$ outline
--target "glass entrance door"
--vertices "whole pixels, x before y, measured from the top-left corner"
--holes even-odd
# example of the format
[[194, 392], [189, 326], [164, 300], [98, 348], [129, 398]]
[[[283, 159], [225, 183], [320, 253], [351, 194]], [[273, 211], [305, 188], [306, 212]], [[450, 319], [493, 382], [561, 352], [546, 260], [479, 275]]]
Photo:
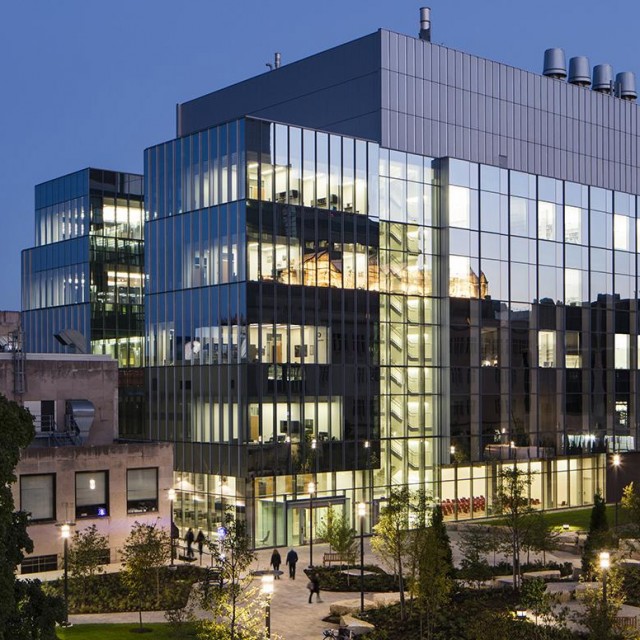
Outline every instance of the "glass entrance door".
[[[309, 503], [303, 506], [291, 505], [288, 509], [288, 525], [289, 539], [288, 544], [295, 546], [309, 545], [311, 537], [311, 511]], [[345, 506], [344, 500], [336, 500], [336, 504], [331, 505], [324, 502], [318, 505], [314, 501], [313, 508], [313, 539], [314, 543], [319, 542], [318, 531], [322, 531], [323, 524], [328, 516], [329, 508], [333, 507], [335, 515], [343, 515]]]

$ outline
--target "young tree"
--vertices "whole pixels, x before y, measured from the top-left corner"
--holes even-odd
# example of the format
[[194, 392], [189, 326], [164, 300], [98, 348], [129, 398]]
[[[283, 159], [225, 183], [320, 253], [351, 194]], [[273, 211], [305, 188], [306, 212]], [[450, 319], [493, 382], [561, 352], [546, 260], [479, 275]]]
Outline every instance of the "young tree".
[[444, 522], [444, 518], [442, 509], [440, 505], [436, 504], [431, 511], [431, 525], [437, 538], [440, 542], [440, 546], [444, 551], [446, 563], [448, 567], [448, 573], [449, 577], [453, 578], [455, 572], [454, 568], [452, 551], [449, 537]]
[[91, 525], [84, 530], [75, 532], [68, 553], [69, 570], [70, 574], [78, 583], [78, 592], [83, 601], [90, 592], [90, 584], [96, 575], [104, 572], [102, 562], [105, 555], [109, 550], [107, 537], [98, 532], [96, 525]]
[[509, 551], [512, 557], [513, 569], [513, 589], [518, 591], [520, 583], [520, 557], [523, 539], [529, 523], [529, 516], [533, 511], [529, 504], [528, 493], [531, 482], [531, 474], [521, 470], [515, 466], [504, 468], [498, 473], [498, 488], [495, 499], [495, 506], [497, 513], [502, 514], [502, 520], [509, 533]]
[[566, 607], [560, 608], [556, 606], [556, 599], [548, 591], [545, 583], [542, 579], [524, 580], [521, 591], [520, 600], [523, 606], [535, 615], [535, 625], [531, 637], [537, 640], [548, 640], [575, 637], [568, 631], [567, 622], [568, 611]]
[[354, 563], [356, 552], [355, 531], [350, 525], [347, 519], [341, 514], [336, 513], [332, 506], [328, 510], [327, 517], [322, 520], [317, 532], [318, 537], [325, 540], [329, 543], [330, 548], [344, 557], [348, 558], [350, 563]]
[[631, 526], [635, 535], [640, 536], [640, 488], [633, 482], [632, 482], [624, 488], [621, 503], [622, 508], [627, 516], [627, 520]]
[[0, 640], [8, 640], [13, 637], [7, 630], [9, 621], [16, 615], [18, 604], [16, 597], [16, 569], [24, 557], [24, 552], [31, 552], [34, 546], [27, 533], [27, 515], [21, 512], [15, 512], [11, 485], [16, 481], [15, 468], [19, 460], [21, 450], [29, 445], [34, 435], [33, 419], [30, 413], [4, 396], [0, 394], [0, 556], [3, 560], [0, 564]]
[[582, 556], [582, 574], [587, 579], [593, 576], [595, 572], [598, 552], [612, 545], [613, 539], [609, 527], [606, 511], [606, 504], [604, 499], [599, 492], [594, 495], [594, 504], [592, 508], [590, 519], [590, 525]]
[[550, 552], [557, 549], [559, 533], [552, 528], [543, 512], [534, 512], [529, 517], [523, 539], [523, 548], [527, 551], [527, 555], [531, 552], [541, 553], [543, 557], [543, 564], [546, 564], [546, 553]]
[[202, 621], [199, 637], [203, 640], [251, 640], [262, 637], [264, 627], [262, 615], [257, 615], [257, 608], [261, 607], [258, 591], [252, 584], [253, 580], [248, 570], [255, 558], [245, 521], [236, 519], [229, 510], [225, 515], [225, 523], [222, 534], [217, 541], [208, 543], [211, 551], [218, 559], [216, 579], [206, 582], [202, 591], [202, 606], [213, 614], [211, 620]]
[[407, 488], [392, 490], [387, 505], [382, 509], [379, 521], [374, 528], [374, 534], [371, 540], [371, 547], [387, 564], [391, 566], [398, 580], [400, 596], [400, 611], [402, 620], [406, 620], [406, 613], [404, 593], [404, 560], [407, 555], [412, 541], [408, 526], [410, 507], [410, 494]]
[[476, 584], [476, 586], [483, 582], [492, 578], [493, 574], [492, 570], [486, 558], [489, 553], [495, 549], [495, 539], [491, 530], [479, 525], [472, 525], [461, 533], [460, 542], [460, 546], [463, 556], [461, 560], [461, 569], [460, 574], [462, 578]]
[[140, 629], [142, 629], [142, 611], [146, 602], [155, 596], [155, 600], [159, 602], [160, 594], [160, 570], [169, 560], [171, 549], [170, 537], [166, 531], [153, 525], [135, 522], [122, 550], [122, 578], [124, 583], [133, 595], [138, 606]]
[[622, 576], [615, 565], [608, 570], [607, 581], [607, 596], [605, 601], [603, 589], [603, 577], [602, 572], [598, 570], [595, 576], [600, 581], [597, 588], [589, 589], [584, 593], [583, 600], [585, 611], [575, 620], [589, 629], [589, 640], [612, 640], [620, 637], [615, 631], [615, 623], [617, 615], [625, 601]]
[[409, 556], [412, 570], [411, 593], [419, 614], [420, 637], [432, 640], [435, 629], [437, 616], [448, 601], [453, 585], [453, 571], [451, 551], [448, 536], [438, 515], [429, 512], [427, 495], [423, 492], [418, 492], [414, 506], [416, 518], [416, 527], [411, 533]]

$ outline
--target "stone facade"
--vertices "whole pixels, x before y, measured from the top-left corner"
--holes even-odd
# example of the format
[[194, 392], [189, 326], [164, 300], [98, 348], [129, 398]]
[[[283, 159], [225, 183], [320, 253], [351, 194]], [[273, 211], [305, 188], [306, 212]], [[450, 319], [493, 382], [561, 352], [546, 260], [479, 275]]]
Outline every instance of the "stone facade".
[[[173, 453], [171, 444], [132, 443], [97, 446], [75, 446], [30, 448], [25, 451], [16, 471], [19, 481], [12, 487], [16, 508], [20, 508], [20, 476], [39, 474], [55, 474], [55, 520], [33, 523], [28, 531], [34, 543], [34, 556], [61, 555], [63, 547], [58, 524], [76, 521], [72, 531], [81, 531], [94, 524], [100, 533], [108, 537], [111, 562], [120, 562], [119, 550], [136, 521], [151, 524], [155, 523], [169, 531], [170, 525], [170, 506], [166, 491], [172, 484]], [[89, 471], [108, 472], [108, 516], [100, 517], [76, 518], [74, 499], [76, 473]], [[158, 507], [155, 511], [127, 513], [127, 469], [158, 468]]]

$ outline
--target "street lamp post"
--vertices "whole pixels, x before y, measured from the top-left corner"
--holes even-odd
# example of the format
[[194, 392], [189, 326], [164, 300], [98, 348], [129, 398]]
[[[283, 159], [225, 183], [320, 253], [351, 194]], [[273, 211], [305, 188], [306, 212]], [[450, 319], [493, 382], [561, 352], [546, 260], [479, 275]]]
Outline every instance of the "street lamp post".
[[450, 463], [452, 462], [454, 466], [454, 517], [456, 521], [458, 518], [458, 468], [456, 455], [456, 446], [451, 444], [450, 449]]
[[173, 569], [174, 565], [175, 547], [174, 524], [173, 518], [174, 512], [173, 506], [176, 495], [175, 489], [171, 488], [168, 491], [168, 497], [170, 504], [170, 532], [171, 550], [170, 565]]
[[610, 567], [610, 556], [609, 552], [604, 551], [599, 554], [599, 560], [600, 568], [602, 572], [603, 590], [603, 607], [606, 611], [607, 605], [607, 574]]
[[70, 529], [75, 523], [64, 522], [61, 526], [61, 536], [64, 544], [63, 551], [64, 575], [63, 581], [64, 589], [64, 619], [63, 626], [70, 626], [68, 618], [69, 610], [68, 585], [68, 540], [70, 536]]
[[615, 528], [617, 531], [618, 525], [619, 497], [618, 490], [619, 492], [619, 483], [618, 478], [619, 474], [619, 470], [621, 463], [621, 455], [617, 453], [613, 455], [612, 460], [614, 475], [614, 481], [615, 503]]
[[274, 589], [274, 575], [262, 575], [262, 593], [265, 597], [265, 626], [267, 639], [271, 639], [271, 599]]
[[309, 567], [313, 568], [313, 497], [316, 489], [315, 482], [312, 481], [308, 483], [308, 490], [310, 498], [310, 556]]
[[366, 505], [363, 501], [358, 504], [358, 513], [360, 521], [360, 612], [364, 613], [364, 546], [363, 542], [364, 538], [364, 521], [366, 513]]

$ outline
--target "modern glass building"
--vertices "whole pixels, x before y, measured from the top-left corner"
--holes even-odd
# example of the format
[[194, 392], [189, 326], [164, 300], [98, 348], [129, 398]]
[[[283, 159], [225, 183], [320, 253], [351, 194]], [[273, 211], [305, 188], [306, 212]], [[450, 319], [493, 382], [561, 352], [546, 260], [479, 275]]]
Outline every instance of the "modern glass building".
[[148, 437], [175, 443], [177, 521], [213, 532], [227, 506], [246, 516], [257, 546], [303, 544], [331, 506], [355, 519], [357, 501], [368, 504], [368, 529], [393, 488], [425, 489], [451, 519], [491, 516], [498, 474], [505, 465], [531, 471], [530, 504], [547, 509], [588, 504], [604, 485], [606, 452], [636, 450], [639, 352], [637, 301], [639, 205], [638, 152], [639, 111], [634, 101], [468, 55], [427, 41], [382, 31], [178, 106], [177, 138], [145, 152], [148, 387], [150, 404]]
[[144, 377], [143, 268], [143, 176], [89, 168], [37, 185], [35, 191], [35, 246], [22, 252], [22, 318], [26, 351], [38, 353], [63, 353], [70, 351], [112, 355], [120, 364], [119, 400], [120, 404], [119, 426], [121, 435], [141, 436], [145, 415]]

